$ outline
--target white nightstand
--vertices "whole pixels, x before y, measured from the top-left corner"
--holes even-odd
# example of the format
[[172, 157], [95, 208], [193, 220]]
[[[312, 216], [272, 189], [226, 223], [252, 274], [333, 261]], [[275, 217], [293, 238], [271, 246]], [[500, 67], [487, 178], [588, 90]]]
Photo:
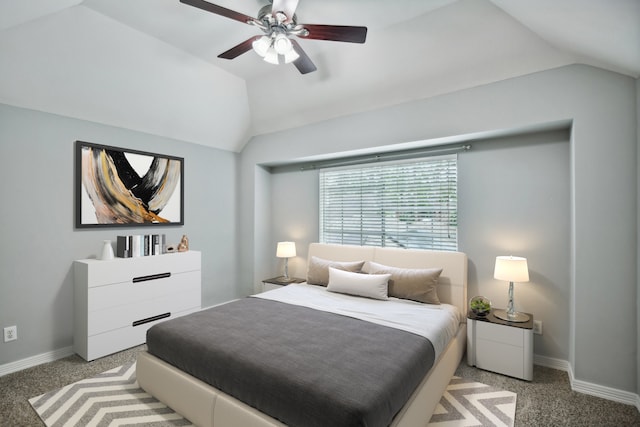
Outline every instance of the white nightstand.
[[467, 362], [471, 366], [530, 381], [533, 379], [533, 316], [529, 313], [530, 319], [526, 322], [518, 323], [505, 321], [497, 318], [491, 313], [486, 316], [477, 316], [469, 311], [467, 318]]

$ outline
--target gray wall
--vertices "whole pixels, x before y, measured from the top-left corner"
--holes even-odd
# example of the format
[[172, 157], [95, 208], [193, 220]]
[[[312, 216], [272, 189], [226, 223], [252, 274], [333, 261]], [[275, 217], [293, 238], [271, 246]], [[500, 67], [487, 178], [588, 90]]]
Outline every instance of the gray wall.
[[[403, 149], [409, 141], [432, 140], [457, 136], [473, 136], [569, 124], [571, 129], [568, 173], [570, 186], [568, 313], [553, 317], [568, 316], [568, 325], [545, 324], [545, 337], [556, 337], [564, 342], [543, 342], [545, 350], [561, 358], [568, 351], [568, 363], [575, 379], [637, 393], [638, 348], [637, 299], [637, 144], [636, 83], [634, 79], [587, 66], [573, 65], [457, 92], [254, 138], [241, 153], [240, 180], [243, 190], [240, 199], [242, 237], [240, 247], [245, 263], [256, 268], [241, 271], [242, 283], [256, 282], [270, 274], [275, 274], [273, 257], [275, 241], [293, 236], [273, 235], [259, 215], [272, 215], [273, 207], [266, 196], [257, 196], [256, 192], [277, 192], [267, 184], [255, 185], [256, 165], [277, 163], [330, 154], [391, 146]], [[528, 296], [538, 292], [537, 298], [550, 300], [567, 292], [561, 269], [547, 269], [547, 259], [532, 260], [533, 279], [543, 285], [520, 291], [522, 301]], [[547, 307], [526, 307], [532, 312], [549, 316]], [[503, 286], [487, 282], [478, 286], [493, 293], [492, 286]], [[533, 242], [529, 245], [551, 246], [554, 242]], [[507, 250], [496, 241], [494, 249]], [[602, 315], [594, 316], [593, 307], [597, 307]], [[295, 205], [295, 209], [306, 211], [307, 207]]]
[[191, 248], [202, 251], [203, 306], [207, 306], [237, 297], [237, 252], [233, 250], [237, 236], [236, 209], [237, 154], [155, 136], [0, 104], [0, 168], [3, 178], [0, 183], [2, 230], [2, 244], [0, 260], [0, 326], [17, 325], [19, 340], [7, 343], [0, 342], [0, 365], [71, 346], [73, 341], [73, 293], [72, 262], [76, 259], [95, 257], [103, 239], [115, 240], [118, 234], [149, 233], [152, 228], [118, 228], [106, 230], [74, 230], [74, 141], [80, 140], [179, 156], [185, 158], [185, 226], [152, 229], [165, 232], [170, 241], [178, 242], [182, 234], [189, 235]]
[[508, 283], [493, 279], [495, 257], [499, 255], [525, 256], [528, 261], [530, 281], [524, 284], [515, 284], [514, 295], [517, 310], [535, 314], [534, 318], [543, 322], [543, 335], [534, 337], [534, 348], [537, 355], [567, 360], [569, 355], [570, 257], [570, 217], [569, 134], [565, 131], [495, 139], [484, 142], [474, 142], [472, 150], [459, 155], [459, 249], [467, 254], [469, 259], [469, 296], [486, 295], [496, 307], [506, 307], [508, 299]]

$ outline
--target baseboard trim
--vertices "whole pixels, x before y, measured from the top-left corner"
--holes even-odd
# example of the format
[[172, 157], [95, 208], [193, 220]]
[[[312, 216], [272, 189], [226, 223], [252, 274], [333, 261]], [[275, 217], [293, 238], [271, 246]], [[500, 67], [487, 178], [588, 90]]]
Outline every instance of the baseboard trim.
[[533, 363], [537, 365], [559, 370], [567, 372], [569, 371], [569, 365], [568, 361], [534, 354]]
[[576, 379], [574, 375], [573, 370], [570, 364], [568, 364], [569, 369], [568, 370], [569, 378], [572, 390], [581, 393], [629, 405], [634, 406], [640, 411], [640, 395], [630, 392], [592, 383], [585, 381]]
[[0, 377], [16, 372], [42, 364], [58, 360], [59, 359], [70, 356], [74, 354], [73, 347], [69, 346], [64, 348], [48, 352], [33, 356], [13, 362], [8, 363], [0, 366]]
[[579, 380], [574, 377], [573, 370], [569, 362], [567, 361], [534, 354], [534, 364], [567, 372], [569, 377], [571, 387], [573, 391], [629, 405], [634, 406], [640, 411], [640, 394], [637, 394]]

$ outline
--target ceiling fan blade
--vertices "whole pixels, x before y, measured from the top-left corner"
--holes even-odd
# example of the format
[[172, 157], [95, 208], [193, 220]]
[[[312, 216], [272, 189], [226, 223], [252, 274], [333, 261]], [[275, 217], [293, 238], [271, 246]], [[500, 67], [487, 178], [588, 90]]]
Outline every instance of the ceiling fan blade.
[[299, 58], [294, 61], [294, 64], [301, 74], [306, 74], [317, 70], [316, 66], [311, 60], [306, 53], [302, 48], [297, 41], [292, 39], [291, 42], [295, 51], [299, 54]]
[[235, 20], [245, 23], [255, 21], [255, 18], [249, 16], [214, 4], [207, 2], [203, 0], [180, 0], [180, 2], [197, 8]]
[[218, 55], [219, 58], [227, 59], [231, 60], [243, 54], [252, 49], [252, 43], [257, 40], [263, 36], [255, 36], [245, 41]]
[[309, 35], [300, 35], [299, 37], [310, 39], [335, 41], [357, 43], [364, 43], [366, 39], [367, 27], [355, 26], [322, 25], [311, 24], [302, 24], [303, 27], [309, 31]]
[[288, 17], [286, 22], [291, 21], [295, 13], [299, 0], [273, 0], [272, 9], [272, 15], [278, 12], [282, 12]]

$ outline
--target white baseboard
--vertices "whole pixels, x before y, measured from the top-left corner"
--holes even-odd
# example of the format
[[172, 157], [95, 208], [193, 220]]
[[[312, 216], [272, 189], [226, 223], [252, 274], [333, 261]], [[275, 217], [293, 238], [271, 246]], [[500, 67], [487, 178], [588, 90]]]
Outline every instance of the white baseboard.
[[572, 371], [569, 371], [570, 375], [571, 385], [574, 391], [614, 401], [629, 405], [636, 406], [640, 411], [640, 397], [638, 394], [595, 384], [580, 380], [576, 380], [573, 376]]
[[54, 361], [74, 354], [73, 347], [69, 346], [64, 348], [48, 352], [33, 356], [13, 362], [2, 365], [0, 365], [0, 377], [15, 372], [42, 364]]
[[624, 391], [575, 379], [572, 368], [568, 361], [548, 357], [534, 354], [534, 364], [568, 372], [571, 387], [573, 391], [617, 402], [634, 406], [640, 411], [640, 394], [635, 394], [631, 392]]
[[574, 376], [573, 369], [568, 361], [538, 355], [534, 355], [534, 364], [564, 371], [568, 373], [571, 387], [573, 391], [629, 405], [634, 406], [640, 411], [640, 394], [636, 394], [631, 392], [616, 389], [576, 379]]
[[534, 358], [533, 361], [535, 365], [537, 365], [567, 372], [569, 371], [569, 365], [568, 361], [534, 354]]

